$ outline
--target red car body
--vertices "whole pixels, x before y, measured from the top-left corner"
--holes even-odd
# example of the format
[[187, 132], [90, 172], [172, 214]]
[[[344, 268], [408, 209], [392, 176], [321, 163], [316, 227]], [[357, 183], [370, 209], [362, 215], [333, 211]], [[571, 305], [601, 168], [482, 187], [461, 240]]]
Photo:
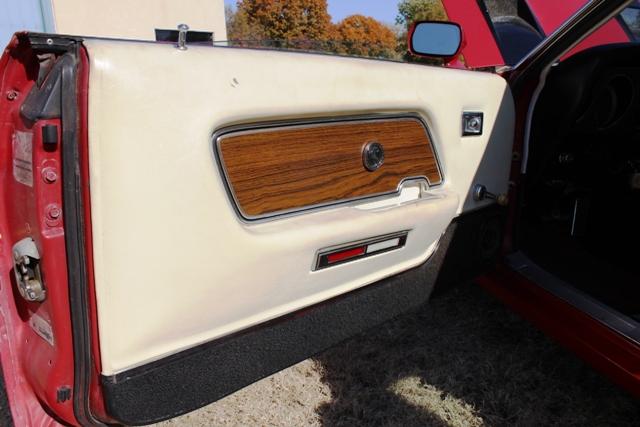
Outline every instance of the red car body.
[[[65, 127], [56, 119], [42, 119], [37, 121], [35, 138], [43, 138], [42, 127], [55, 126], [59, 136], [66, 131], [78, 142], [76, 155], [80, 165], [75, 177], [82, 191], [74, 195], [67, 192], [56, 174], [65, 160], [58, 151], [48, 151], [40, 139], [33, 154], [34, 176], [33, 186], [28, 192], [18, 191], [10, 184], [0, 187], [7, 214], [0, 217], [0, 228], [22, 234], [25, 227], [31, 227], [30, 233], [38, 237], [47, 253], [60, 254], [54, 258], [44, 259], [48, 285], [53, 294], [69, 296], [48, 299], [43, 305], [32, 304], [27, 309], [47, 318], [57, 331], [55, 348], [43, 339], [32, 339], [34, 326], [25, 324], [26, 313], [16, 309], [14, 283], [4, 283], [0, 291], [3, 318], [0, 345], [5, 383], [10, 398], [13, 417], [17, 424], [57, 425], [57, 419], [70, 424], [90, 424], [93, 416], [109, 422], [102, 397], [97, 319], [93, 281], [91, 237], [91, 224], [86, 221], [61, 225], [60, 215], [90, 219], [89, 204], [73, 204], [73, 198], [90, 199], [86, 126]], [[480, 284], [547, 333], [628, 390], [640, 396], [640, 347], [512, 270], [501, 263], [496, 269], [478, 279]], [[465, 61], [454, 60], [448, 64], [452, 67], [482, 68], [504, 66], [505, 62], [487, 16], [476, 0], [443, 0], [449, 19], [460, 24], [465, 35], [461, 51]], [[28, 43], [20, 43], [22, 35], [13, 39], [0, 63], [7, 84], [0, 100], [0, 117], [4, 117], [0, 137], [9, 141], [13, 132], [28, 127], [20, 118], [19, 103], [11, 102], [21, 94], [29, 93], [37, 79], [37, 67]], [[540, 31], [548, 35], [584, 4], [584, 0], [568, 0], [560, 4], [536, 0], [528, 0], [527, 5], [537, 20]], [[618, 21], [614, 18], [574, 48], [567, 56], [596, 45], [631, 41], [630, 37]], [[76, 93], [77, 123], [86, 123], [88, 106], [87, 93], [89, 67], [86, 52], [80, 50], [77, 72], [78, 88], [85, 88]], [[71, 399], [71, 389], [79, 385], [74, 357], [84, 345], [91, 348], [90, 368], [83, 378], [88, 394], [81, 400]], [[524, 125], [533, 87], [527, 87], [516, 101], [516, 152], [523, 143]], [[79, 271], [68, 266], [69, 259], [85, 259], [86, 290], [68, 289], [69, 271]], [[10, 242], [17, 240], [15, 235], [0, 236], [0, 275], [8, 278], [13, 267]], [[78, 342], [69, 327], [74, 316], [84, 325], [89, 343]], [[90, 303], [86, 318], [72, 309], [70, 301], [85, 299]], [[0, 161], [9, 164], [13, 158], [10, 146], [5, 145], [0, 153]], [[78, 233], [75, 246], [65, 245], [65, 234]], [[511, 178], [516, 184], [520, 178], [518, 163], [514, 161]], [[505, 253], [510, 250], [511, 240], [507, 233], [504, 244]], [[38, 217], [36, 212], [47, 212], [45, 217]], [[36, 42], [49, 43], [46, 38], [40, 40]], [[510, 221], [516, 221], [512, 210]], [[67, 252], [78, 251], [70, 257]]]
[[[73, 350], [69, 316], [69, 300], [65, 298], [50, 299], [38, 309], [53, 325], [68, 332], [56, 337], [56, 347], [44, 345], [42, 341], [30, 339], [26, 336], [29, 328], [21, 319], [23, 315], [12, 302], [12, 288], [5, 286], [0, 290], [2, 297], [3, 324], [11, 333], [5, 332], [6, 339], [2, 340], [2, 363], [7, 391], [10, 398], [24, 403], [12, 406], [14, 422], [24, 425], [35, 422], [44, 425], [54, 425], [55, 421], [47, 414], [40, 403], [34, 399], [34, 394], [64, 420], [74, 421], [73, 408], [70, 400], [64, 398], [59, 386], [53, 384], [73, 384]], [[38, 230], [33, 230], [33, 225], [28, 227], [42, 239], [43, 248], [54, 253], [65, 253], [64, 234], [60, 220], [62, 201], [62, 187], [59, 175], [61, 158], [41, 148], [34, 153], [35, 164], [39, 165], [36, 172], [42, 174], [44, 169], [53, 174], [48, 181], [35, 180], [31, 191], [26, 193], [9, 181], [9, 185], [3, 187], [3, 203], [8, 211], [2, 218], [4, 229], [19, 231], [26, 226], [21, 220], [29, 206], [46, 209], [51, 213], [48, 220], [31, 217], [30, 224], [38, 224]], [[15, 37], [9, 47], [14, 52], [13, 56], [3, 55], [0, 68], [7, 70], [7, 76], [11, 80], [14, 93], [26, 93], [34, 83], [28, 72], [29, 66], [22, 67], [30, 53], [17, 48], [19, 42]], [[54, 259], [46, 260], [52, 286], [65, 287], [68, 280], [66, 264]], [[10, 122], [19, 123], [19, 109], [16, 103], [0, 102], [0, 116], [8, 118]], [[13, 269], [11, 256], [3, 256], [0, 268], [6, 275]], [[6, 254], [11, 254], [11, 248], [5, 245], [11, 236], [3, 236], [1, 251]], [[2, 151], [2, 162], [11, 162], [11, 149]], [[59, 120], [44, 120], [37, 126], [53, 125], [59, 127]], [[34, 367], [43, 363], [42, 357], [50, 368], [46, 371]], [[11, 131], [6, 122], [2, 129], [3, 135]], [[9, 97], [3, 97], [3, 101], [10, 101]], [[28, 377], [33, 381], [26, 382]]]
[[[450, 20], [459, 23], [464, 29], [464, 42], [461, 51], [465, 59], [464, 63], [456, 63], [450, 65], [465, 67], [471, 69], [506, 65], [491, 27], [490, 18], [480, 2], [468, 0], [459, 1], [451, 0], [443, 0], [443, 5]], [[552, 33], [571, 16], [588, 2], [584, 0], [570, 0], [559, 2], [551, 2], [543, 0], [523, 0], [519, 7], [525, 7], [535, 21], [537, 29], [543, 36], [548, 36]], [[613, 18], [582, 41], [567, 54], [565, 58], [591, 47], [615, 43], [627, 43], [633, 40], [618, 18]]]

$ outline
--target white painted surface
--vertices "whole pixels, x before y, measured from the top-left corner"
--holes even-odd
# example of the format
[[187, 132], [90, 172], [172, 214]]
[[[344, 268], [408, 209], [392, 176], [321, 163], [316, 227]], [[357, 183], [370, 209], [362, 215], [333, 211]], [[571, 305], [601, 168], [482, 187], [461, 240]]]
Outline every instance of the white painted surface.
[[394, 238], [396, 239], [392, 239], [372, 244], [368, 245], [366, 251], [368, 253], [370, 253], [386, 249], [393, 247], [398, 246], [399, 242], [399, 238]]
[[179, 24], [183, 23], [188, 24], [191, 30], [208, 31], [214, 32], [215, 40], [227, 40], [223, 0], [49, 0], [52, 1], [57, 31], [62, 34], [66, 34], [144, 40], [155, 40], [155, 29], [176, 29]]
[[[96, 40], [87, 40], [90, 63], [89, 127], [91, 198], [96, 287], [103, 374], [110, 375], [251, 326], [366, 285], [418, 265], [427, 260], [451, 220], [462, 211], [479, 207], [470, 196], [473, 183], [481, 182], [494, 192], [506, 192], [513, 130], [513, 102], [505, 80], [491, 74], [360, 59], [256, 50], [196, 47], [181, 52], [170, 45]], [[392, 197], [384, 203], [357, 203], [252, 225], [240, 221], [233, 209], [212, 153], [212, 134], [219, 128], [233, 124], [279, 119], [393, 112], [416, 112], [429, 124], [445, 178], [444, 185], [430, 191]], [[318, 249], [399, 231], [410, 230], [405, 248], [319, 271], [310, 271]], [[464, 110], [485, 112], [484, 136], [461, 138], [461, 115]]]

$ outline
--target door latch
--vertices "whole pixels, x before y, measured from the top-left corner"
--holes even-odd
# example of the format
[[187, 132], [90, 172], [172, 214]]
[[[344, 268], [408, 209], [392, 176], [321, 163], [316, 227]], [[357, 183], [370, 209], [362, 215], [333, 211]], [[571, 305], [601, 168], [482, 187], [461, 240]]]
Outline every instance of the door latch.
[[25, 238], [16, 243], [13, 247], [14, 271], [18, 289], [22, 297], [26, 300], [32, 302], [41, 302], [45, 300], [46, 296], [46, 291], [42, 279], [40, 267], [40, 256], [34, 241], [32, 238]]

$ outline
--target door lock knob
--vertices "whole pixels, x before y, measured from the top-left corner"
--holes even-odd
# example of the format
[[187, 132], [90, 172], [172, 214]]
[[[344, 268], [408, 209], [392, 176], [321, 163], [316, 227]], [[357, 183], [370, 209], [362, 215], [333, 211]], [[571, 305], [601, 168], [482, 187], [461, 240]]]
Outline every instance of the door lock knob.
[[473, 191], [473, 199], [476, 201], [481, 201], [487, 199], [494, 200], [500, 205], [505, 207], [508, 203], [508, 196], [505, 194], [501, 194], [497, 195], [487, 190], [486, 186], [479, 184], [475, 184]]

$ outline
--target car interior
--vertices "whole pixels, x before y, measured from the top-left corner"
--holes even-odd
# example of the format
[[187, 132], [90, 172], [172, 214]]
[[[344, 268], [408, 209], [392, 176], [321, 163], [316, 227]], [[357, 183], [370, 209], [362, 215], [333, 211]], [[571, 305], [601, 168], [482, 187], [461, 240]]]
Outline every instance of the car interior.
[[517, 16], [499, 16], [492, 19], [492, 24], [498, 44], [506, 65], [514, 66], [544, 39], [540, 32], [522, 18]]
[[548, 74], [532, 117], [525, 186], [521, 199], [517, 236], [521, 251], [518, 263], [525, 262], [550, 274], [539, 276], [537, 282], [546, 282], [582, 309], [598, 307], [621, 320], [635, 324], [640, 320], [640, 264], [637, 259], [637, 243], [640, 239], [640, 108], [640, 46], [633, 44], [599, 46], [583, 51], [553, 66]]

